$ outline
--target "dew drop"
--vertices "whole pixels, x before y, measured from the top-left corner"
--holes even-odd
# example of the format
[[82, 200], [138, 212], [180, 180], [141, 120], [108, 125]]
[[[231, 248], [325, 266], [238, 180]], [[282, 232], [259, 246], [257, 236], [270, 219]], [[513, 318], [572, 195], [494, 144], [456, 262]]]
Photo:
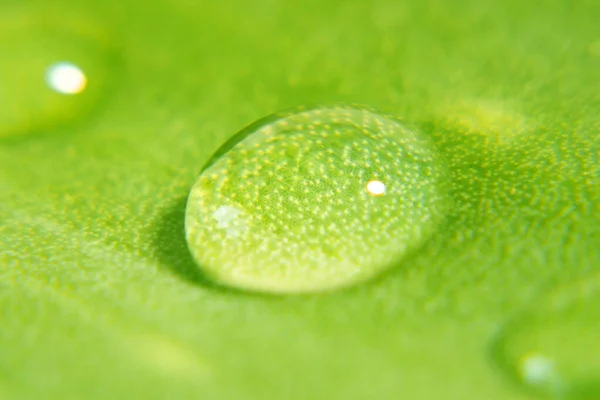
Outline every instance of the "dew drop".
[[186, 236], [191, 253], [206, 275], [223, 284], [239, 288], [266, 292], [293, 293], [322, 291], [350, 285], [372, 277], [396, 264], [430, 237], [443, 219], [448, 209], [448, 197], [445, 190], [445, 167], [426, 138], [396, 119], [361, 107], [333, 106], [289, 111], [271, 115], [248, 126], [221, 147], [204, 167], [189, 196], [186, 213]]
[[43, 131], [76, 121], [96, 109], [101, 99], [106, 93], [110, 80], [114, 78], [113, 60], [115, 55], [106, 33], [101, 27], [88, 19], [53, 15], [47, 18], [29, 13], [9, 13], [0, 18], [0, 129], [0, 138]]
[[600, 273], [595, 273], [569, 284], [557, 287], [542, 295], [528, 305], [525, 310], [506, 323], [492, 342], [492, 355], [504, 374], [530, 391], [545, 395], [549, 398], [583, 400], [600, 398]]

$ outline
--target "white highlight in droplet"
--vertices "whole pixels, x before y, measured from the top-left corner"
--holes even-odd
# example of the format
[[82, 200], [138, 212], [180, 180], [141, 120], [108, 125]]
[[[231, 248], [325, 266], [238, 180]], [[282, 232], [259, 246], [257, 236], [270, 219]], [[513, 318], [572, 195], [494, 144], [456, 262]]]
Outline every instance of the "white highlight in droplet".
[[376, 180], [372, 180], [367, 183], [366, 188], [369, 193], [376, 196], [379, 196], [384, 194], [386, 190], [386, 187], [384, 183], [380, 181]]
[[539, 385], [548, 382], [554, 376], [554, 366], [553, 362], [544, 356], [539, 354], [534, 353], [532, 354], [528, 354], [522, 359], [521, 368], [521, 373], [525, 381], [534, 385]]
[[227, 236], [231, 237], [235, 237], [239, 236], [247, 229], [247, 225], [245, 219], [243, 218], [241, 210], [234, 207], [228, 206], [220, 206], [213, 214], [213, 215], [221, 229], [225, 230]]
[[67, 62], [58, 62], [47, 68], [46, 75], [46, 82], [52, 89], [60, 93], [71, 95], [80, 93], [84, 91], [87, 85], [87, 78], [81, 69], [74, 64]]

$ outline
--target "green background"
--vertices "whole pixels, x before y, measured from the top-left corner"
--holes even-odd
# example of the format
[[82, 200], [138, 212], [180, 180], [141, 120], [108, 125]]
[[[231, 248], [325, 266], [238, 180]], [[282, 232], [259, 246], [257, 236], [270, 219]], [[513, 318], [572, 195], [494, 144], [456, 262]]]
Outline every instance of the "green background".
[[[79, 107], [71, 120], [56, 121], [44, 114], [39, 122], [23, 119], [30, 132], [0, 136], [0, 397], [20, 399], [37, 398], [112, 399], [126, 398], [291, 399], [518, 399], [530, 396], [507, 382], [489, 357], [489, 341], [500, 325], [517, 310], [533, 302], [545, 285], [569, 280], [599, 266], [600, 156], [600, 4], [595, 1], [282, 1], [269, 0], [216, 2], [183, 0], [54, 1], [2, 1], [2, 16], [19, 14], [68, 26], [94, 26], [92, 60], [105, 51], [104, 93], [85, 114]], [[219, 288], [204, 281], [191, 260], [183, 234], [184, 200], [202, 165], [221, 144], [247, 123], [290, 106], [336, 102], [361, 103], [392, 113], [422, 128], [449, 163], [454, 206], [447, 222], [425, 247], [380, 279], [343, 291], [313, 296], [266, 296]], [[25, 57], [13, 62], [4, 54], [4, 70], [21, 73], [29, 67]], [[11, 40], [1, 25], [0, 35], [5, 43]]]

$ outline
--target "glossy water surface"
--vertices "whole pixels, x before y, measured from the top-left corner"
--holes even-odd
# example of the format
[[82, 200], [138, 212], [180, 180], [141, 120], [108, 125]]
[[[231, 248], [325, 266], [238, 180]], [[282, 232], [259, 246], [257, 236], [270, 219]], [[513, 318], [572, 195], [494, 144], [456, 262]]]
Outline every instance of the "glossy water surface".
[[364, 108], [334, 106], [299, 110], [272, 115], [247, 127], [222, 147], [205, 166], [189, 196], [186, 218], [186, 233], [190, 251], [205, 273], [219, 282], [236, 287], [271, 292], [296, 292], [319, 291], [348, 285], [369, 278], [398, 263], [407, 253], [421, 245], [439, 225], [447, 210], [448, 199], [444, 189], [444, 167], [430, 143], [414, 130], [395, 119]]

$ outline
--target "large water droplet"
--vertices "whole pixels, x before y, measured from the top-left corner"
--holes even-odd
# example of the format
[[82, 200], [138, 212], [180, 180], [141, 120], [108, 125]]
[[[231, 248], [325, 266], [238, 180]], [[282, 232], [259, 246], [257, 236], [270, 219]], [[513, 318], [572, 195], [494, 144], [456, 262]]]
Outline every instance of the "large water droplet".
[[208, 276], [221, 283], [245, 289], [283, 293], [320, 291], [349, 285], [369, 278], [392, 266], [430, 237], [445, 215], [449, 203], [444, 187], [445, 168], [429, 142], [416, 132], [395, 119], [364, 108], [337, 106], [297, 110], [271, 115], [245, 128], [219, 149], [203, 169], [189, 196], [186, 213], [186, 236], [191, 253]]
[[558, 287], [541, 296], [530, 304], [525, 310], [506, 324], [492, 343], [493, 356], [504, 372], [515, 381], [534, 392], [558, 399], [600, 399], [600, 274], [596, 273], [567, 285]]
[[104, 30], [89, 20], [81, 18], [71, 19], [54, 15], [44, 18], [27, 13], [9, 14], [0, 17], [0, 137], [36, 132], [74, 121], [87, 114], [95, 108], [100, 98], [105, 94], [105, 90], [111, 78], [111, 65], [113, 53], [110, 49], [110, 43]]

